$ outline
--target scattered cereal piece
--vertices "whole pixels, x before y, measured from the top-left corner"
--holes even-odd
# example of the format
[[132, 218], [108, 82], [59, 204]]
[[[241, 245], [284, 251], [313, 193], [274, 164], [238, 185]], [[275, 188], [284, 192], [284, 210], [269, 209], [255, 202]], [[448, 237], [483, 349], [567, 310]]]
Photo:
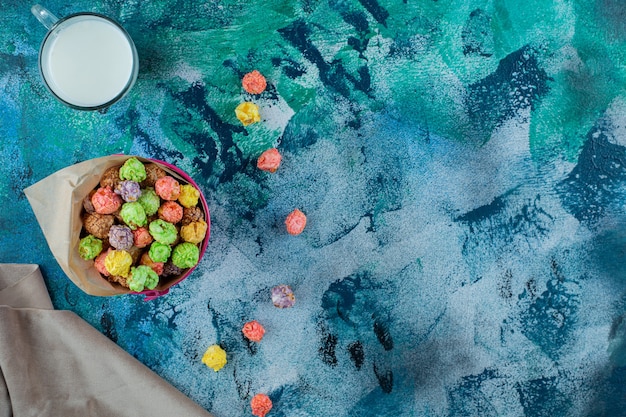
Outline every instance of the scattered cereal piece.
[[226, 352], [218, 345], [210, 345], [202, 357], [202, 363], [211, 368], [216, 372], [223, 368], [227, 361]]
[[271, 291], [271, 295], [272, 301], [275, 307], [282, 308], [288, 308], [292, 307], [295, 303], [295, 296], [291, 288], [287, 285], [279, 285], [274, 287]]
[[251, 94], [260, 94], [267, 88], [267, 83], [265, 78], [258, 70], [254, 70], [246, 74], [245, 74], [242, 80], [242, 85], [245, 91]]
[[243, 324], [242, 332], [245, 337], [251, 341], [256, 342], [260, 342], [265, 334], [265, 330], [263, 326], [255, 320]]
[[287, 232], [292, 235], [299, 235], [304, 229], [306, 225], [307, 219], [305, 214], [298, 209], [293, 210], [287, 217], [285, 221]]
[[258, 106], [251, 102], [244, 102], [239, 105], [235, 110], [236, 115], [243, 125], [246, 126], [261, 120]]
[[258, 417], [264, 417], [271, 410], [273, 405], [272, 402], [268, 396], [264, 394], [256, 394], [251, 401], [252, 414]]
[[257, 164], [257, 168], [272, 173], [276, 172], [280, 165], [282, 157], [276, 148], [272, 148], [263, 152], [258, 159]]

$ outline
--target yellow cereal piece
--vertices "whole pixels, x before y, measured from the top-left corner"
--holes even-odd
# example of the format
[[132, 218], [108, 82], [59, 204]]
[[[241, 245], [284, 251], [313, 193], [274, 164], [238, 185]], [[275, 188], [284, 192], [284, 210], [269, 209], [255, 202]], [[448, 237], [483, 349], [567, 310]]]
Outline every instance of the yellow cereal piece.
[[211, 368], [216, 372], [223, 368], [227, 362], [226, 353], [219, 345], [210, 345], [202, 357], [202, 363]]
[[180, 194], [178, 200], [183, 207], [188, 208], [195, 207], [198, 203], [200, 195], [200, 191], [190, 184], [180, 185]]
[[129, 276], [131, 267], [133, 263], [132, 255], [128, 252], [123, 250], [111, 250], [106, 256], [104, 262], [106, 270], [113, 276], [120, 276], [125, 278]]
[[244, 126], [260, 121], [259, 109], [257, 105], [251, 102], [244, 102], [239, 105], [235, 110], [236, 116], [241, 122]]
[[196, 244], [200, 243], [205, 238], [208, 227], [206, 222], [202, 220], [197, 220], [199, 221], [192, 222], [187, 225], [181, 227], [180, 234], [181, 237], [184, 241]]

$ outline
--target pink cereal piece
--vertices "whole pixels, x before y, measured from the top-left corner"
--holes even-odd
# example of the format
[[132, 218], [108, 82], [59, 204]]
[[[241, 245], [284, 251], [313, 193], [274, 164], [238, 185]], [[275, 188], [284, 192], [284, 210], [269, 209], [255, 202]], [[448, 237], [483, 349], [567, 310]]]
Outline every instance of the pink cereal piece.
[[257, 70], [253, 70], [252, 72], [245, 74], [242, 80], [242, 85], [245, 91], [251, 94], [261, 94], [265, 90], [267, 86], [267, 82], [264, 76]]
[[159, 207], [158, 211], [158, 215], [161, 219], [171, 223], [175, 224], [181, 221], [183, 216], [183, 207], [175, 201], [166, 201]]
[[94, 261], [94, 265], [96, 269], [97, 269], [99, 273], [105, 276], [110, 276], [110, 274], [106, 268], [105, 267], [105, 259], [107, 255], [112, 249], [110, 248], [106, 251], [104, 251], [97, 256]]
[[257, 164], [257, 168], [272, 173], [276, 172], [280, 165], [282, 157], [276, 148], [272, 148], [267, 150], [262, 153], [258, 159]]
[[303, 212], [298, 209], [293, 210], [287, 217], [285, 221], [287, 232], [292, 235], [299, 235], [304, 229], [306, 225], [307, 220], [306, 216]]
[[260, 342], [265, 334], [265, 330], [263, 326], [255, 320], [243, 324], [242, 332], [245, 337], [254, 342]]
[[251, 411], [254, 416], [261, 417], [265, 417], [266, 414], [269, 413], [273, 406], [271, 399], [265, 394], [256, 394], [252, 399], [250, 404], [251, 406]]
[[91, 201], [95, 211], [100, 214], [111, 214], [117, 211], [121, 206], [123, 202], [122, 198], [114, 192], [110, 186], [107, 186], [98, 188], [91, 198]]
[[153, 240], [152, 236], [150, 234], [148, 229], [144, 227], [139, 227], [133, 231], [134, 245], [139, 248], [143, 248], [151, 244]]
[[155, 184], [155, 190], [158, 196], [163, 199], [172, 201], [177, 200], [180, 194], [180, 184], [177, 180], [170, 176], [165, 176], [158, 179]]

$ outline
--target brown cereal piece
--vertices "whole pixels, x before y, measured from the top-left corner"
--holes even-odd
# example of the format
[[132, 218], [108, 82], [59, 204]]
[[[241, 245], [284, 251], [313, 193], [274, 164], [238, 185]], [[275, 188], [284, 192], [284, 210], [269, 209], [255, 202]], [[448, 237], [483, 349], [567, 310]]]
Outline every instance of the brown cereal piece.
[[123, 286], [124, 287], [128, 288], [129, 286], [126, 278], [119, 276], [111, 276], [107, 277], [110, 282], [117, 283]]
[[149, 187], [153, 187], [158, 179], [163, 177], [167, 175], [167, 174], [161, 167], [154, 163], [149, 163], [145, 165], [146, 173], [146, 179], [143, 181], [141, 183], [142, 188]]
[[83, 201], [83, 207], [86, 213], [94, 213], [95, 209], [91, 200], [92, 196], [95, 194], [95, 190], [92, 190], [85, 198]]
[[121, 180], [119, 176], [119, 166], [114, 166], [116, 167], [111, 167], [106, 170], [103, 174], [100, 180], [100, 186], [103, 187], [110, 186], [114, 191]]
[[181, 221], [182, 225], [187, 225], [193, 222], [200, 220], [204, 220], [204, 214], [199, 207], [191, 207], [189, 208], [183, 208], [183, 216]]
[[163, 277], [165, 277], [180, 276], [183, 272], [184, 270], [176, 266], [172, 263], [170, 262], [166, 262], [163, 268]]
[[83, 219], [83, 224], [86, 231], [96, 237], [102, 239], [108, 238], [108, 234], [111, 227], [114, 224], [115, 218], [113, 215], [106, 215], [95, 213], [86, 213]]
[[137, 246], [132, 246], [131, 248], [126, 251], [130, 253], [130, 254], [133, 261], [133, 265], [137, 265], [144, 251], [144, 249], [136, 247]]

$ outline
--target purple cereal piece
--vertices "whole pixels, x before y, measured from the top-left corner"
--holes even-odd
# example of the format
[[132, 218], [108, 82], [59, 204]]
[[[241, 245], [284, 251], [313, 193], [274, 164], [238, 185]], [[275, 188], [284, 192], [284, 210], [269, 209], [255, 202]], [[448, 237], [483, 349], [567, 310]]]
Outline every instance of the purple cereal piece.
[[110, 245], [119, 250], [128, 250], [132, 248], [134, 240], [134, 237], [132, 231], [129, 227], [122, 225], [112, 225], [109, 231], [109, 241]]
[[115, 189], [115, 193], [121, 196], [124, 201], [129, 202], [136, 202], [141, 195], [141, 189], [139, 183], [134, 181], [126, 180], [120, 182]]
[[279, 285], [271, 289], [271, 295], [272, 301], [274, 305], [279, 308], [288, 308], [292, 307], [295, 303], [295, 297], [293, 292], [288, 285]]

